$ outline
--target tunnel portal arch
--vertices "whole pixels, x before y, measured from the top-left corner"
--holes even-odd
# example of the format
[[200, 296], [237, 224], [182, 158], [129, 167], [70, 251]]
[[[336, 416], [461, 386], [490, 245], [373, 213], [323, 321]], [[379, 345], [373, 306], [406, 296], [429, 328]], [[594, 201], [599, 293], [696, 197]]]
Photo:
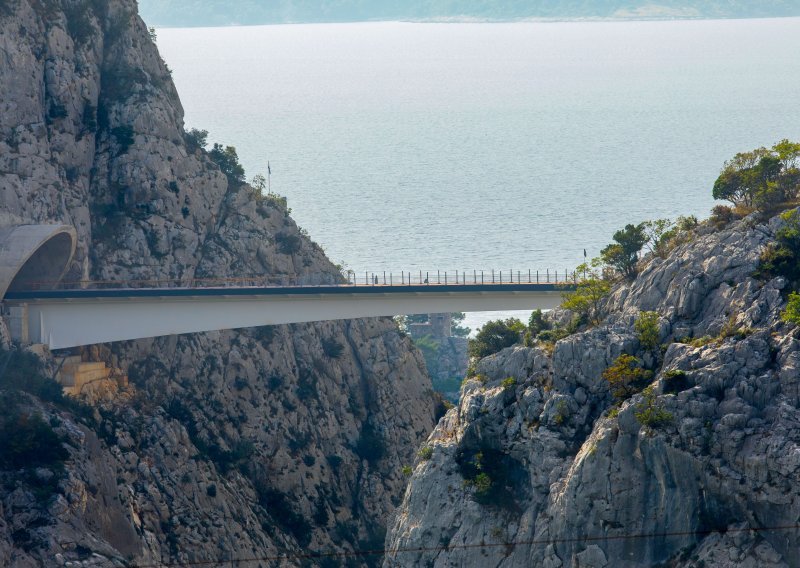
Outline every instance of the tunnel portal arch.
[[65, 274], [75, 253], [77, 242], [77, 234], [73, 227], [66, 225], [32, 225], [0, 228], [0, 300], [9, 291], [25, 290], [35, 283], [47, 288], [52, 288]]

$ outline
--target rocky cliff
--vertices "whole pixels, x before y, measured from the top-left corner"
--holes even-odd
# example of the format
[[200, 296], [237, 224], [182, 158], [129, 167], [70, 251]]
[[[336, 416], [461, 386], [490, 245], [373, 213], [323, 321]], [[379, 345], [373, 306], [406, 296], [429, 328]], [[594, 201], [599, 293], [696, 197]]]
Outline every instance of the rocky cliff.
[[[666, 258], [648, 258], [634, 282], [617, 285], [605, 302], [603, 324], [559, 340], [554, 347], [512, 347], [479, 362], [475, 377], [463, 386], [460, 403], [438, 424], [418, 458], [411, 481], [388, 538], [385, 566], [611, 567], [616, 566], [800, 566], [800, 345], [797, 328], [780, 320], [785, 278], [755, 277], [760, 255], [784, 221], [777, 217], [766, 223], [749, 217], [720, 231], [702, 225]], [[603, 372], [622, 354], [635, 356], [653, 372], [651, 387], [616, 405]], [[643, 345], [634, 323], [643, 311], [658, 312], [658, 349], [652, 350]]]
[[[263, 559], [239, 565], [301, 565], [301, 555], [381, 548], [387, 523], [406, 483], [401, 470], [434, 426], [434, 402], [421, 357], [389, 318], [218, 332], [97, 346], [83, 356], [104, 361], [128, 373], [131, 387], [118, 391], [112, 386], [94, 393], [96, 407], [77, 406], [56, 396], [0, 393], [13, 408], [3, 432], [26, 431], [61, 438], [69, 455], [53, 455], [56, 466], [33, 468], [6, 455], [0, 461], [0, 566], [161, 565], [200, 561], [211, 565], [229, 559]], [[213, 160], [183, 129], [183, 112], [169, 73], [131, 0], [0, 0], [0, 223], [61, 222], [75, 225], [79, 235], [78, 252], [67, 278], [77, 280], [187, 279], [257, 275], [303, 277], [310, 282], [332, 281], [340, 277], [323, 252], [292, 220], [281, 200], [266, 199]], [[44, 369], [21, 379], [30, 393], [35, 373], [54, 373], [53, 359], [46, 357]], [[379, 555], [349, 557], [352, 565], [375, 564]], [[304, 557], [303, 564], [339, 563], [339, 559]], [[15, 445], [13, 456], [26, 455]], [[8, 334], [0, 327], [4, 347]]]

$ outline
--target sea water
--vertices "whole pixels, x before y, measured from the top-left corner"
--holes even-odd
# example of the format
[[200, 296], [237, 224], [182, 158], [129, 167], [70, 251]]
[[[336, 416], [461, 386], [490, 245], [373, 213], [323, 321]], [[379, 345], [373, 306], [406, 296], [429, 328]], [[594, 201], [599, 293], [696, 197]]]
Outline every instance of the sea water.
[[[235, 146], [249, 176], [271, 170], [271, 190], [288, 197], [293, 216], [330, 255], [357, 273], [414, 272], [497, 270], [521, 272], [569, 269], [600, 251], [619, 227], [649, 219], [687, 215], [706, 216], [713, 205], [711, 187], [724, 161], [739, 152], [787, 138], [800, 139], [800, 18], [779, 19], [643, 22], [490, 23], [369, 23], [178, 29], [158, 29], [158, 47], [172, 71], [186, 114], [186, 126], [209, 130], [209, 141]], [[474, 328], [500, 314], [469, 314], [467, 324]]]

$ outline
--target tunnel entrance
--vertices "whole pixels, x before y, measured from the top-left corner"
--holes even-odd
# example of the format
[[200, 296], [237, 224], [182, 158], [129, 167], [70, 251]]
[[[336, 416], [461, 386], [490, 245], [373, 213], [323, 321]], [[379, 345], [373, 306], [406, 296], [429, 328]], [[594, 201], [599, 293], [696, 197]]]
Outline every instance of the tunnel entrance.
[[23, 225], [0, 229], [0, 297], [4, 297], [7, 291], [18, 291], [30, 289], [35, 286], [41, 288], [53, 288], [62, 277], [68, 268], [75, 251], [77, 238], [74, 228], [64, 225]]

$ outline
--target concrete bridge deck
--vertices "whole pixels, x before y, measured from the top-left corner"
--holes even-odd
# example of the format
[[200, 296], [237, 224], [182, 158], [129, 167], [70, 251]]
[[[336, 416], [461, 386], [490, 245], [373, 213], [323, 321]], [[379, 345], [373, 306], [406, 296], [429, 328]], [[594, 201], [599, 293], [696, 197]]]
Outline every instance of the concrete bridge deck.
[[560, 304], [562, 292], [573, 288], [570, 284], [514, 283], [488, 284], [330, 285], [249, 287], [145, 288], [55, 290], [14, 290], [5, 295], [19, 340], [47, 344], [54, 349], [167, 335], [258, 326], [421, 313], [439, 313], [446, 312], [550, 309]]
[[163, 280], [119, 282], [61, 282], [76, 249], [76, 230], [67, 225], [21, 225], [0, 228], [0, 299], [13, 339], [25, 343], [44, 343], [54, 349], [178, 334], [270, 325], [421, 313], [441, 313], [445, 312], [550, 309], [560, 304], [562, 291], [573, 288], [577, 280], [575, 272], [493, 271], [365, 273], [362, 285], [352, 270], [342, 275], [334, 273], [291, 277], [258, 275], [241, 278], [199, 279], [181, 283]]

